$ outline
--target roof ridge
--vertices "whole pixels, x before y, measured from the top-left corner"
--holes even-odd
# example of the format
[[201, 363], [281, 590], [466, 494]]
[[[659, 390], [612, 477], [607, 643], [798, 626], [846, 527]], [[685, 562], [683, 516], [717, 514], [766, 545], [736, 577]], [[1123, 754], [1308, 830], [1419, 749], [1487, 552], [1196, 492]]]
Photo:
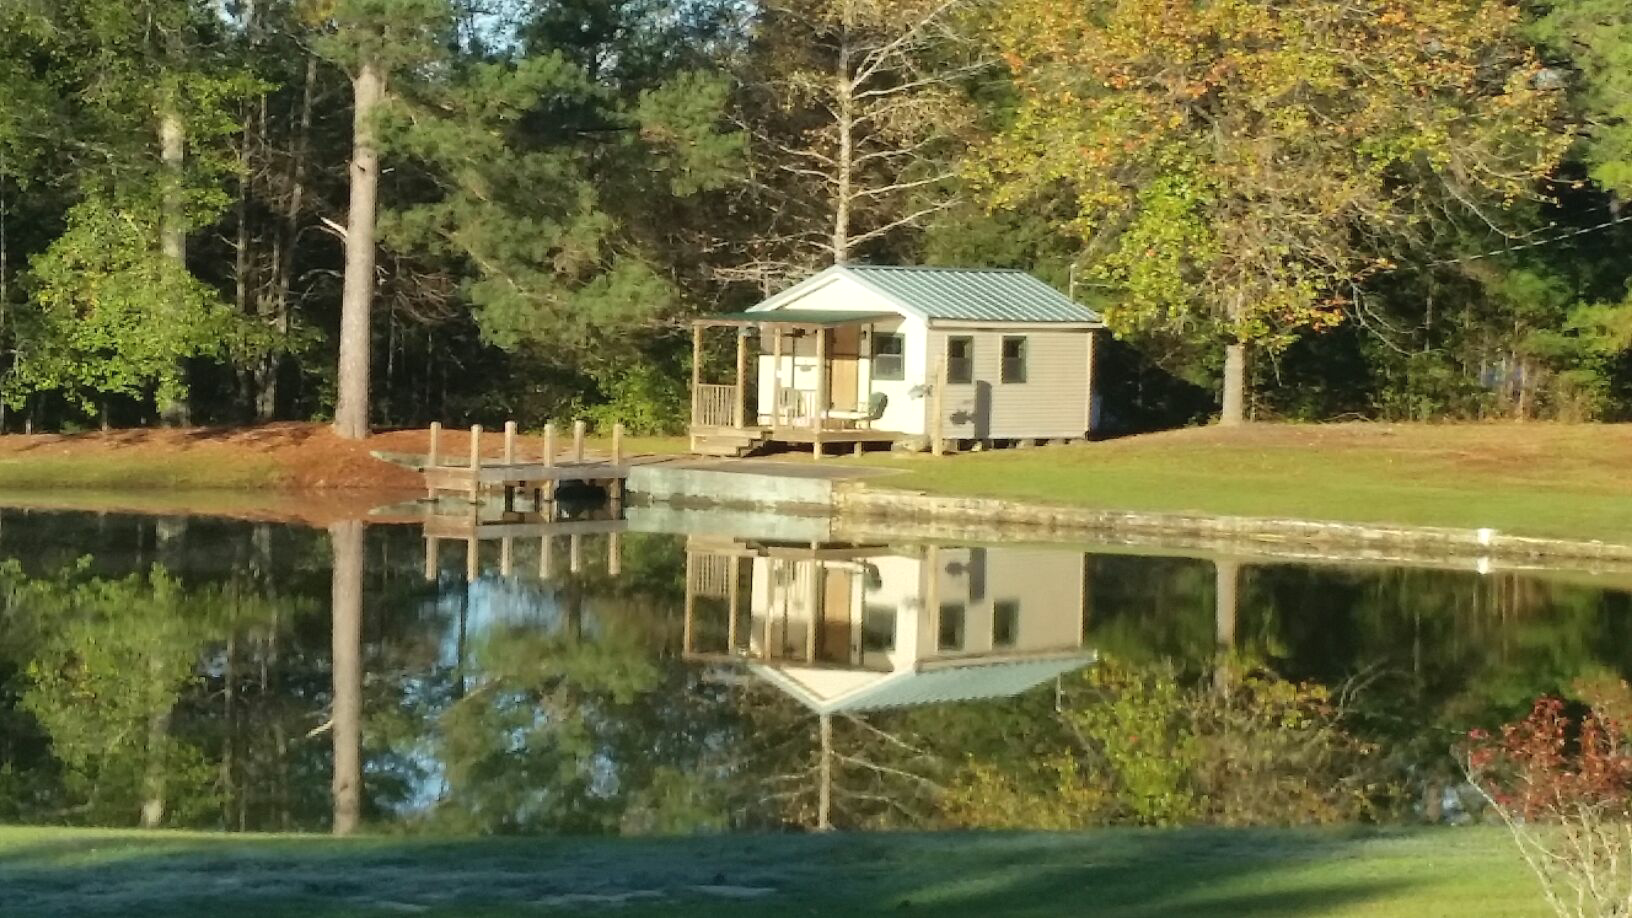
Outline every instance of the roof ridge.
[[1026, 269], [1009, 267], [948, 266], [936, 265], [892, 265], [857, 263], [846, 263], [838, 266], [847, 269], [901, 271], [952, 272], [987, 273], [1013, 273], [1031, 275]]

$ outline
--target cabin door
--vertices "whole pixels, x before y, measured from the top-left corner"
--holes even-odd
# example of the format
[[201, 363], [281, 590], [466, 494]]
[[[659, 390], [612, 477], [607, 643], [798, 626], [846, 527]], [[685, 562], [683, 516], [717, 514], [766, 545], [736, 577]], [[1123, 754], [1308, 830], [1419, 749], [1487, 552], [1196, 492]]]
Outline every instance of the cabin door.
[[855, 574], [849, 570], [837, 568], [818, 569], [823, 577], [823, 596], [821, 601], [817, 661], [848, 666], [852, 661], [852, 592]]
[[831, 395], [829, 407], [835, 410], [850, 411], [860, 410], [859, 392], [860, 325], [848, 325], [834, 328], [829, 331], [828, 353], [829, 359], [828, 375]]

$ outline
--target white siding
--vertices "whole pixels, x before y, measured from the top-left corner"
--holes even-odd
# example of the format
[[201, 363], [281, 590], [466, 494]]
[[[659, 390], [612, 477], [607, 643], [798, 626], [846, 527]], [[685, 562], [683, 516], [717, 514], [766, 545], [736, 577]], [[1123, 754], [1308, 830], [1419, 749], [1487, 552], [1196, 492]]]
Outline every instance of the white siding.
[[[923, 384], [927, 376], [926, 324], [914, 316], [901, 315], [899, 319], [878, 322], [873, 330], [900, 332], [904, 337], [904, 379], [897, 381], [871, 379], [870, 340], [863, 342], [858, 381], [858, 408], [865, 408], [869, 392], [882, 392], [887, 398], [885, 414], [872, 425], [877, 429], [913, 434], [923, 434], [927, 407]], [[783, 305], [783, 309], [803, 310], [900, 313], [891, 302], [847, 278], [838, 277]], [[785, 338], [781, 375], [782, 386], [813, 393], [816, 383], [816, 345], [809, 335], [799, 339]], [[774, 361], [772, 340], [763, 340], [757, 370], [759, 400], [759, 424], [769, 424]]]
[[[948, 336], [966, 336], [973, 339], [973, 381], [968, 384], [949, 385], [943, 402], [944, 436], [949, 439], [1072, 438], [1085, 436], [1089, 429], [1089, 331], [1058, 331], [937, 328], [930, 332], [928, 342], [931, 360], [937, 362], [945, 356]], [[1020, 383], [1001, 382], [1001, 339], [1011, 334], [1027, 338], [1027, 382]]]

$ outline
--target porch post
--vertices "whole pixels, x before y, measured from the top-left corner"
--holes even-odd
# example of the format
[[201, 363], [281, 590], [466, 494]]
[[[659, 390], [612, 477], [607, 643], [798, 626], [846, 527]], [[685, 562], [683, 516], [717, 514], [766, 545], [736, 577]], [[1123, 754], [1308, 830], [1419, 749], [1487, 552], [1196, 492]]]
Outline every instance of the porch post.
[[780, 326], [762, 326], [762, 336], [765, 329], [769, 329], [774, 336], [773, 353], [773, 367], [771, 413], [772, 425], [773, 429], [781, 425], [782, 413], [781, 386], [783, 351], [783, 334]]
[[812, 423], [813, 431], [813, 458], [819, 460], [823, 457], [822, 431], [830, 400], [828, 391], [827, 368], [827, 329], [818, 326], [815, 330], [816, 340], [816, 375]]
[[734, 413], [735, 426], [739, 429], [746, 427], [746, 392], [745, 385], [747, 366], [747, 328], [739, 328], [737, 332], [736, 351], [736, 383]]
[[698, 410], [703, 350], [703, 326], [698, 323], [693, 323], [693, 358], [691, 388], [691, 424], [695, 426], [699, 423]]

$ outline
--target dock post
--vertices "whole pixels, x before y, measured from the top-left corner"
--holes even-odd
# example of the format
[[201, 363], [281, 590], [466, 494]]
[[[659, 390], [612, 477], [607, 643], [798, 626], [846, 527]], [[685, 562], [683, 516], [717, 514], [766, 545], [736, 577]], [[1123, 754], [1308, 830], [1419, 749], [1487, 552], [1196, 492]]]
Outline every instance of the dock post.
[[613, 532], [609, 534], [607, 571], [609, 575], [615, 577], [620, 576], [622, 571], [621, 554], [621, 533]]
[[479, 578], [479, 556], [480, 542], [473, 531], [467, 542], [466, 559], [466, 578], [468, 583], [473, 583]]
[[[543, 466], [548, 470], [555, 468], [557, 450], [557, 429], [554, 421], [547, 421], [544, 427], [544, 439]], [[535, 502], [540, 513], [543, 509], [543, 499], [547, 497], [551, 502], [555, 498], [555, 483], [552, 477], [541, 489], [535, 491]], [[548, 493], [543, 493], [546, 488]]]
[[506, 536], [501, 539], [501, 550], [500, 571], [502, 576], [508, 578], [513, 575], [514, 541], [513, 537]]
[[503, 458], [506, 480], [504, 484], [504, 512], [510, 513], [514, 511], [515, 487], [508, 479], [513, 473], [513, 467], [515, 463], [515, 445], [517, 429], [517, 423], [513, 420], [507, 420], [504, 427]]
[[553, 553], [554, 541], [553, 537], [545, 534], [541, 539], [540, 548], [539, 575], [541, 579], [547, 580], [553, 577], [554, 569]]
[[575, 533], [569, 536], [569, 571], [575, 575], [582, 572], [582, 534]]
[[582, 463], [585, 458], [585, 445], [587, 429], [586, 421], [576, 419], [573, 426], [574, 443], [573, 448], [573, 457], [575, 462]]
[[[440, 422], [434, 422], [430, 425], [429, 438], [430, 436], [429, 449], [426, 466], [427, 471], [434, 471], [440, 464], [440, 444], [442, 428]], [[427, 499], [434, 502], [437, 498], [438, 492], [431, 475], [427, 477]]]
[[426, 582], [434, 582], [438, 579], [439, 565], [439, 539], [433, 536], [426, 538], [425, 562], [423, 575]]
[[481, 455], [481, 442], [482, 428], [480, 424], [470, 427], [469, 461], [470, 473], [470, 499], [473, 504], [478, 501], [480, 485]]
[[620, 422], [613, 424], [612, 435], [611, 456], [612, 472], [614, 476], [608, 483], [608, 494], [614, 508], [614, 513], [620, 507], [624, 496], [624, 480], [622, 468], [624, 458], [623, 451], [624, 425]]

